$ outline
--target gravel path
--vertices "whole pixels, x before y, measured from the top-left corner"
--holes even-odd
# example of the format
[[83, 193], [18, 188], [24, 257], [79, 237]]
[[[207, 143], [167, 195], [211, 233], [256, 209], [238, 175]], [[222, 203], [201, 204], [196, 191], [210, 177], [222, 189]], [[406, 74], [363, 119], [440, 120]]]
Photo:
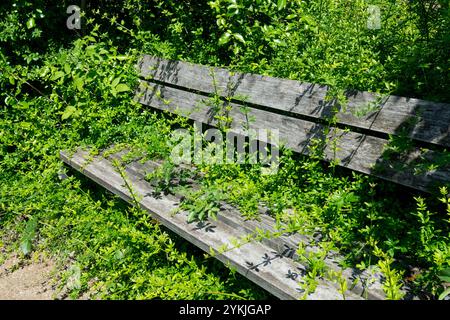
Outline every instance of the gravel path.
[[4, 262], [0, 267], [0, 300], [45, 300], [54, 299], [56, 295], [56, 291], [51, 284], [51, 274], [54, 269], [54, 263], [50, 260], [42, 260], [21, 266], [18, 258], [12, 257]]

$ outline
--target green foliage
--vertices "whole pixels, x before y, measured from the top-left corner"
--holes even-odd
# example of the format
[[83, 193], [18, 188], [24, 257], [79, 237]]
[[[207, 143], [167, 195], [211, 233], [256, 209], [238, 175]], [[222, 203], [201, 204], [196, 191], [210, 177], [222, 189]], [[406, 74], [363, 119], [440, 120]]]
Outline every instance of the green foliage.
[[21, 248], [23, 254], [25, 255], [29, 255], [29, 254], [32, 250], [32, 243], [34, 239], [36, 233], [37, 225], [37, 217], [33, 216], [26, 224], [26, 226], [22, 236], [22, 239], [20, 245], [20, 250]]
[[220, 210], [220, 202], [223, 197], [219, 190], [211, 189], [207, 191], [193, 192], [186, 194], [186, 197], [179, 208], [189, 211], [188, 222], [192, 222], [196, 220], [204, 220], [208, 218], [216, 219], [217, 214]]
[[59, 278], [61, 287], [67, 284], [73, 299], [86, 290], [95, 297], [111, 299], [149, 299], [154, 298], [175, 299], [260, 298], [268, 297], [264, 292], [216, 262], [204, 259], [199, 251], [158, 225], [146, 214], [137, 209], [125, 206], [123, 202], [100, 189], [92, 189], [86, 180], [72, 173], [66, 179], [58, 156], [60, 150], [86, 145], [99, 149], [114, 143], [120, 148], [125, 142], [145, 150], [148, 157], [161, 157], [169, 152], [165, 140], [171, 129], [172, 120], [157, 115], [144, 109], [132, 100], [132, 88], [136, 87], [135, 53], [132, 49], [119, 54], [117, 48], [107, 43], [107, 37], [100, 36], [94, 31], [89, 36], [75, 40], [70, 48], [46, 53], [41, 62], [33, 65], [13, 64], [9, 56], [1, 56], [1, 98], [5, 103], [0, 110], [0, 215], [1, 237], [10, 237], [14, 241], [8, 244], [28, 255], [33, 250], [48, 250], [57, 256], [62, 263], [73, 265]]
[[444, 289], [444, 290], [439, 296], [439, 300], [443, 300], [447, 297], [450, 296], [450, 287], [448, 287], [450, 283], [450, 268], [449, 268], [442, 270], [439, 274], [439, 279], [449, 288]]

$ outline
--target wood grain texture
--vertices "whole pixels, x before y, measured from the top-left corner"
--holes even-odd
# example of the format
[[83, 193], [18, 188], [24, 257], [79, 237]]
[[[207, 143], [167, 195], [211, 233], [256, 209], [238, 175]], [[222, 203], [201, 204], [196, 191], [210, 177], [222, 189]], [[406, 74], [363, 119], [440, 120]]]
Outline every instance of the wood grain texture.
[[[221, 68], [215, 68], [178, 61], [172, 61], [150, 56], [144, 55], [137, 66], [142, 77], [205, 93], [212, 93], [217, 91], [222, 97], [234, 97], [238, 100], [243, 99], [247, 102], [269, 108], [276, 112], [287, 112], [299, 116], [314, 119], [327, 119], [332, 113], [334, 107], [341, 109], [337, 114], [338, 123], [382, 134], [400, 134], [405, 135], [415, 140], [443, 147], [450, 147], [450, 104], [433, 102], [417, 99], [394, 96], [380, 97], [373, 93], [348, 90], [346, 94], [348, 102], [344, 110], [337, 105], [335, 101], [327, 101], [328, 87], [314, 84], [259, 75], [237, 73]], [[212, 84], [215, 79], [216, 87]]]
[[[247, 132], [244, 128], [256, 130], [261, 128], [273, 131], [278, 130], [281, 143], [294, 151], [304, 154], [309, 154], [309, 147], [314, 140], [322, 140], [335, 141], [334, 146], [330, 141], [324, 149], [324, 159], [328, 161], [338, 159], [341, 166], [367, 174], [371, 174], [389, 181], [424, 191], [428, 191], [437, 185], [444, 185], [450, 182], [450, 163], [441, 165], [438, 169], [420, 171], [416, 169], [439, 157], [445, 157], [443, 153], [423, 149], [413, 148], [397, 159], [386, 159], [386, 148], [389, 144], [388, 140], [360, 133], [332, 128], [328, 134], [324, 125], [269, 111], [250, 108], [244, 112], [242, 106], [232, 103], [228, 115], [232, 121], [230, 131], [240, 135], [246, 136]], [[156, 109], [171, 112], [216, 127], [219, 123], [215, 117], [217, 106], [211, 106], [211, 101], [202, 95], [157, 84], [142, 81], [136, 92], [135, 99], [141, 103]], [[262, 136], [261, 141], [266, 142], [271, 142]]]
[[[221, 221], [209, 221], [211, 228], [200, 228], [195, 224], [187, 224], [187, 212], [174, 213], [179, 204], [179, 199], [171, 195], [162, 195], [154, 197], [154, 190], [151, 185], [133, 172], [128, 166], [126, 170], [128, 183], [132, 186], [132, 190], [139, 198], [139, 205], [167, 228], [186, 239], [206, 252], [210, 252], [210, 248], [218, 252], [220, 247], [225, 244], [231, 245], [230, 240], [242, 236], [241, 230], [236, 229]], [[286, 275], [306, 268], [291, 259], [284, 257], [267, 245], [256, 242], [252, 242], [223, 253], [219, 253], [215, 257], [224, 263], [235, 267], [238, 272], [281, 299], [296, 299], [300, 297], [298, 282], [302, 278], [292, 279]], [[73, 156], [61, 151], [60, 156], [64, 162], [123, 199], [129, 203], [133, 203], [130, 193], [123, 180], [110, 161], [100, 156], [91, 158], [88, 151], [78, 150]], [[307, 298], [315, 300], [342, 299], [342, 295], [338, 291], [335, 286], [320, 279], [319, 285], [314, 293], [310, 294]], [[361, 300], [360, 296], [350, 291], [346, 294], [347, 299]]]

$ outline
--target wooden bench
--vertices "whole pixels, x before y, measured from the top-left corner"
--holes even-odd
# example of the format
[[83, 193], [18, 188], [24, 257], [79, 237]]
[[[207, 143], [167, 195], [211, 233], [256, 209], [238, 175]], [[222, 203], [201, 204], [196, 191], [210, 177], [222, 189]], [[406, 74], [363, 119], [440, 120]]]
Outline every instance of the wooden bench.
[[[228, 131], [240, 135], [246, 135], [249, 129], [279, 130], [280, 141], [295, 152], [308, 155], [313, 141], [325, 141], [323, 150], [324, 160], [336, 161], [344, 167], [423, 191], [433, 191], [437, 186], [449, 183], [450, 164], [445, 151], [449, 144], [450, 105], [392, 96], [381, 97], [365, 92], [346, 92], [348, 100], [345, 109], [334, 100], [327, 99], [329, 87], [258, 75], [236, 73], [220, 68], [214, 68], [177, 61], [171, 61], [145, 55], [138, 64], [141, 80], [134, 99], [154, 109], [172, 112], [209, 126], [220, 126], [219, 119], [213, 115], [215, 106], [208, 105], [211, 95], [220, 96], [229, 116]], [[74, 153], [61, 152], [61, 160], [130, 203], [135, 204], [136, 199], [126, 185], [131, 185], [139, 200], [139, 204], [165, 226], [207, 252], [215, 251], [218, 259], [234, 267], [242, 274], [281, 299], [295, 299], [304, 296], [298, 286], [307, 267], [295, 261], [295, 250], [302, 242], [310, 252], [317, 249], [313, 239], [296, 234], [284, 234], [280, 237], [247, 243], [240, 247], [223, 252], [221, 248], [232, 243], [231, 239], [254, 233], [258, 229], [272, 232], [276, 231], [274, 219], [262, 213], [260, 221], [245, 221], [234, 207], [224, 204], [217, 220], [191, 224], [187, 223], [187, 212], [173, 213], [179, 206], [180, 197], [176, 195], [153, 196], [155, 187], [143, 178], [161, 164], [153, 161], [142, 163], [137, 158], [122, 162], [124, 172], [119, 172], [113, 161], [122, 161], [128, 150], [117, 152], [103, 152], [93, 158], [87, 150], [79, 150]], [[384, 298], [380, 277], [371, 282], [369, 275], [350, 268], [342, 271], [349, 284], [346, 299], [380, 299]], [[338, 299], [342, 297], [335, 283], [320, 280], [319, 287], [306, 298], [313, 299]], [[332, 254], [324, 260], [329, 268], [340, 271], [338, 254]], [[397, 154], [391, 150], [397, 151], [396, 138], [409, 143]], [[273, 142], [261, 136], [261, 144]], [[129, 181], [124, 184], [124, 173]]]

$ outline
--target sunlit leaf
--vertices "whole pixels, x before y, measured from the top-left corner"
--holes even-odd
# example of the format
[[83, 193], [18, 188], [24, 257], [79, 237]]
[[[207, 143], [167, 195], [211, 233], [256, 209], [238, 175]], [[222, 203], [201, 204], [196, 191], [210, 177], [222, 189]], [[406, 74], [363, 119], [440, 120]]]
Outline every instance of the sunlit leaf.
[[242, 35], [240, 34], [234, 34], [233, 36], [239, 41], [245, 44], [245, 41]]
[[30, 29], [34, 28], [36, 24], [35, 25], [35, 20], [34, 18], [30, 18], [27, 22], [26, 25], [28, 29]]
[[73, 106], [68, 106], [65, 110], [61, 117], [62, 120], [65, 120], [69, 118], [73, 115], [76, 110], [77, 109]]
[[219, 45], [223, 45], [229, 42], [230, 40], [231, 34], [230, 32], [226, 32], [220, 37], [219, 41]]
[[277, 7], [278, 5], [278, 10], [281, 10], [285, 8], [286, 7], [287, 1], [285, 0], [278, 0]]
[[77, 89], [77, 90], [81, 92], [83, 90], [84, 82], [82, 78], [76, 77], [74, 79], [74, 83]]
[[58, 71], [56, 72], [52, 75], [51, 80], [54, 81], [62, 77], [64, 77], [65, 73], [62, 71]]
[[117, 85], [118, 85], [120, 81], [120, 77], [115, 78], [112, 82], [111, 85], [114, 89]]
[[130, 89], [128, 85], [121, 83], [122, 84], [118, 84], [115, 88], [115, 90], [117, 93], [129, 91]]
[[71, 72], [71, 68], [69, 64], [65, 64], [64, 66], [64, 70], [66, 74], [70, 74]]

